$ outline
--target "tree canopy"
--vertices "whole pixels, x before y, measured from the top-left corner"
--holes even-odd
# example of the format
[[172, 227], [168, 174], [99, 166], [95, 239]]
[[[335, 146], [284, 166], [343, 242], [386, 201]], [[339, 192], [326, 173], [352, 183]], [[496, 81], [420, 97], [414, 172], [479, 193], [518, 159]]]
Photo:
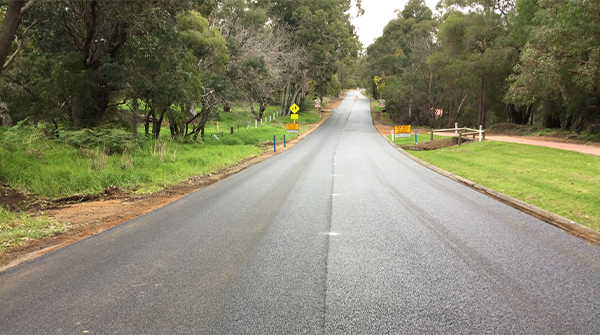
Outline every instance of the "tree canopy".
[[469, 126], [487, 125], [502, 122], [524, 124], [538, 122], [547, 127], [559, 127], [580, 132], [584, 130], [600, 133], [600, 111], [599, 70], [600, 3], [591, 1], [557, 0], [548, 1], [510, 0], [444, 0], [439, 3], [436, 16], [419, 0], [410, 0], [387, 25], [382, 36], [366, 49], [366, 66], [362, 73], [363, 81], [376, 98], [380, 95], [388, 101], [388, 109], [397, 121], [436, 126], [452, 125], [456, 121]]
[[0, 57], [5, 59], [0, 76], [0, 103], [15, 122], [25, 119], [73, 129], [90, 128], [111, 124], [135, 128], [141, 113], [148, 134], [151, 124], [154, 137], [158, 137], [163, 119], [168, 118], [172, 136], [197, 136], [203, 134], [204, 124], [221, 108], [226, 112], [232, 103], [248, 103], [254, 112], [255, 102], [261, 106], [255, 114], [260, 119], [267, 104], [281, 104], [283, 112], [294, 102], [299, 103], [311, 93], [325, 94], [332, 85], [333, 74], [337, 72], [340, 63], [357, 56], [360, 47], [349, 19], [350, 0], [291, 1], [277, 0], [189, 0], [179, 1], [159, 0], [150, 2], [99, 0], [81, 1], [67, 0], [29, 1], [0, 1], [1, 20]]

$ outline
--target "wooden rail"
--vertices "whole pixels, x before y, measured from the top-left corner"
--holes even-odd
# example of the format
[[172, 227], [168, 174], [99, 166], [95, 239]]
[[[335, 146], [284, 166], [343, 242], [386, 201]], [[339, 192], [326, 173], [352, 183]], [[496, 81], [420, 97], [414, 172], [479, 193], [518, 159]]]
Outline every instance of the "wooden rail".
[[460, 145], [462, 141], [462, 137], [465, 136], [472, 135], [474, 139], [476, 135], [480, 135], [479, 140], [480, 142], [485, 139], [485, 130], [482, 129], [478, 130], [465, 127], [460, 128], [456, 127], [455, 128], [441, 129], [432, 129], [430, 133], [431, 133], [431, 140], [433, 140], [433, 136], [434, 132], [455, 132], [458, 138], [458, 145]]

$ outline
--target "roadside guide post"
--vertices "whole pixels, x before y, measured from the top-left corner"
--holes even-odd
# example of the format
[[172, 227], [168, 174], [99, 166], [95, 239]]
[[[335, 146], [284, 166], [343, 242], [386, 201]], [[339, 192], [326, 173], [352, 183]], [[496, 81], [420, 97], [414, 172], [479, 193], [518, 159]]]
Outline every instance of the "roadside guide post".
[[284, 149], [286, 146], [286, 136], [284, 133], [283, 137]]
[[415, 142], [415, 146], [417, 143], [417, 130], [415, 130], [415, 134], [414, 136]]
[[277, 136], [273, 135], [273, 140], [274, 152], [276, 152], [276, 137]]
[[455, 123], [455, 136], [458, 136], [458, 123]]

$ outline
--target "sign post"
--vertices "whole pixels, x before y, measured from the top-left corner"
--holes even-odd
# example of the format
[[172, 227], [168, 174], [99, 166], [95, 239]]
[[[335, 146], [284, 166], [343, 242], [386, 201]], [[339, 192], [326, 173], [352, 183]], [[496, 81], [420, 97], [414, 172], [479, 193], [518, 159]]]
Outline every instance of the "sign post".
[[411, 125], [402, 125], [398, 126], [395, 126], [394, 129], [394, 133], [396, 138], [409, 137], [411, 136]]
[[318, 115], [319, 113], [319, 117], [321, 120], [321, 113], [320, 109], [321, 105], [321, 100], [317, 99], [315, 101], [315, 106], [317, 109]]

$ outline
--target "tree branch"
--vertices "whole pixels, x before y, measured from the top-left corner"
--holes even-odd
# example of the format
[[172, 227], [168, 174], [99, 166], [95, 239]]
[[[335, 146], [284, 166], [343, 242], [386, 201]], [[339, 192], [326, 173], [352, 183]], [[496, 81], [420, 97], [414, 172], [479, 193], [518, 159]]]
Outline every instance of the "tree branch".
[[16, 35], [15, 37], [15, 41], [17, 44], [17, 48], [13, 54], [10, 57], [3, 65], [3, 69], [9, 66], [20, 52], [22, 48], [22, 44], [24, 37], [30, 29], [39, 24], [42, 23], [48, 22], [48, 20], [40, 22], [36, 20], [34, 20], [34, 21], [30, 26], [26, 27], [22, 34], [21, 35], [21, 39], [20, 41]]
[[25, 6], [21, 8], [20, 14], [23, 15], [32, 8], [35, 2], [35, 0], [29, 0]]

